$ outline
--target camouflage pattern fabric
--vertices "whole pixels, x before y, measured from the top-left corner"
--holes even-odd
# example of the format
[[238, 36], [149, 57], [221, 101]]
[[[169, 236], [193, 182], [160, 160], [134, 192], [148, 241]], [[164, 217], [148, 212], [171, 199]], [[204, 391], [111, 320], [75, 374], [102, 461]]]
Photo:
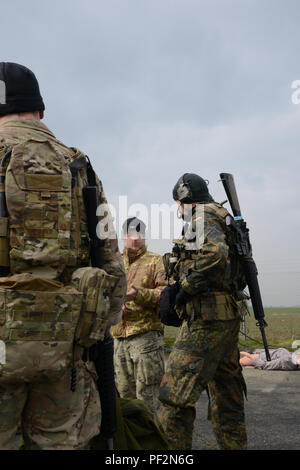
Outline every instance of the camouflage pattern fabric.
[[116, 385], [121, 398], [128, 399], [139, 399], [143, 401], [154, 414], [157, 411], [159, 404], [158, 396], [160, 383], [164, 373], [164, 346], [163, 337], [161, 333], [157, 331], [149, 331], [151, 332], [132, 336], [128, 338], [114, 340], [114, 362]]
[[[18, 148], [15, 161], [9, 169], [6, 191], [11, 199], [10, 209], [15, 216], [10, 222], [10, 239], [12, 260], [11, 273], [28, 271], [38, 277], [44, 277], [48, 279], [55, 279], [70, 285], [72, 274], [77, 268], [89, 266], [89, 250], [82, 238], [87, 235], [87, 225], [86, 214], [82, 194], [82, 188], [88, 184], [86, 168], [79, 168], [75, 184], [72, 190], [72, 206], [67, 214], [66, 208], [62, 209], [63, 201], [59, 204], [57, 198], [57, 185], [65, 189], [70, 182], [70, 174], [66, 174], [66, 165], [86, 157], [77, 149], [68, 147], [56, 139], [52, 132], [41, 122], [30, 119], [11, 119], [0, 125], [0, 159], [9, 150]], [[116, 319], [110, 323], [116, 323], [120, 320], [123, 301], [126, 290], [126, 278], [122, 258], [118, 248], [118, 241], [115, 232], [111, 231], [110, 237], [106, 239], [102, 254], [103, 270], [109, 275], [114, 276], [117, 280], [110, 303], [110, 313]], [[39, 159], [47, 159], [46, 150], [51, 153], [53, 161], [46, 163], [43, 173], [52, 179], [52, 189], [42, 190], [39, 176], [35, 173], [41, 170]], [[99, 190], [99, 205], [108, 206], [101, 181], [95, 176]], [[17, 186], [13, 182], [13, 174], [18, 174], [19, 181], [15, 196], [10, 192], [10, 185]], [[25, 249], [22, 238], [22, 231], [25, 225], [29, 235]], [[108, 220], [112, 218], [108, 208], [105, 216], [99, 216], [99, 223], [103, 219]], [[61, 245], [63, 256], [57, 257], [57, 243]], [[27, 153], [26, 162], [22, 162], [21, 155], [22, 148]], [[48, 240], [39, 238], [48, 236], [49, 232], [53, 233]], [[22, 211], [22, 202], [27, 211]], [[34, 154], [33, 149], [42, 151]], [[58, 215], [58, 206], [62, 212]], [[64, 226], [68, 220], [68, 227]], [[61, 273], [61, 266], [65, 267]], [[67, 198], [67, 190], [64, 197]]]
[[21, 422], [24, 445], [25, 450], [73, 450], [88, 449], [90, 440], [99, 433], [99, 427], [101, 416], [99, 397], [95, 382], [95, 374], [92, 364], [80, 361], [76, 362], [77, 375], [77, 386], [75, 394], [70, 389], [70, 368], [66, 371], [59, 381], [43, 381], [36, 383], [0, 384], [0, 450], [14, 450], [18, 425]]
[[[216, 203], [204, 204], [203, 216], [204, 220], [199, 237], [202, 241], [202, 246], [195, 249], [188, 249], [188, 241], [183, 237], [175, 242], [179, 248], [178, 261], [174, 271], [180, 278], [182, 287], [191, 297], [187, 304], [177, 308], [178, 314], [185, 319], [166, 366], [166, 372], [161, 384], [160, 395], [161, 405], [158, 416], [173, 449], [192, 449], [193, 424], [195, 417], [195, 406], [200, 394], [208, 384], [211, 394], [211, 412], [214, 432], [220, 449], [246, 449], [247, 441], [245, 426], [243, 393], [245, 386], [239, 362], [239, 354], [237, 346], [241, 311], [231, 291], [225, 289], [230, 283], [224, 282], [230, 279], [230, 259], [226, 236], [225, 218], [228, 211]], [[194, 219], [191, 223], [196, 224]]]
[[68, 163], [64, 156], [56, 151], [47, 139], [37, 141], [31, 139], [14, 147], [5, 177], [5, 185], [6, 201], [9, 217], [10, 251], [9, 255], [10, 261], [10, 269], [12, 273], [37, 272], [37, 267], [41, 273], [46, 271], [45, 277], [57, 279], [68, 263], [70, 246], [72, 214], [71, 183], [71, 176]]
[[[69, 234], [64, 232], [62, 217], [52, 220], [51, 215], [57, 206], [56, 191], [44, 190], [42, 196], [44, 203], [44, 210], [38, 206], [34, 189], [37, 189], [35, 175], [37, 162], [35, 162], [36, 156], [30, 154], [31, 150], [29, 146], [28, 141], [35, 145], [39, 142], [43, 142], [51, 151], [57, 153], [56, 158], [61, 162], [59, 156], [63, 155], [65, 159], [69, 164], [85, 155], [76, 148], [65, 146], [62, 142], [58, 141], [52, 132], [41, 122], [30, 119], [12, 119], [0, 124], [0, 159], [9, 150], [20, 144], [24, 145], [29, 151], [27, 165], [22, 168], [30, 173], [29, 181], [31, 188], [26, 205], [30, 203], [36, 212], [35, 222], [36, 226], [31, 228], [39, 229], [47, 213], [47, 219], [46, 224], [51, 224], [51, 228], [47, 225], [47, 230], [51, 229], [54, 237], [54, 232], [58, 233], [58, 237], [63, 244], [62, 238], [70, 236], [70, 246], [68, 252], [68, 261], [64, 270], [59, 276], [59, 280], [66, 284], [70, 283], [72, 274], [75, 269], [89, 265], [89, 249], [82, 241], [81, 235], [87, 235], [86, 214], [82, 194], [82, 188], [88, 184], [86, 168], [78, 169], [76, 183], [73, 189], [72, 202], [71, 230]], [[109, 274], [118, 277], [113, 303], [111, 306], [114, 311], [121, 311], [124, 294], [126, 290], [126, 279], [124, 267], [118, 247], [118, 241], [115, 233], [111, 232], [111, 237], [107, 238], [103, 250], [103, 269]], [[28, 262], [31, 262], [30, 272], [36, 271], [36, 275], [54, 279], [57, 275], [56, 269], [60, 270], [58, 265], [54, 270], [48, 266], [44, 269], [40, 262], [32, 257], [32, 252], [28, 245]], [[101, 181], [96, 177], [99, 193], [99, 205], [108, 205]], [[53, 184], [56, 185], [58, 181], [57, 176], [62, 180], [66, 181], [66, 176], [62, 177], [54, 162], [49, 173], [54, 173]], [[112, 218], [108, 208], [107, 215], [99, 216], [99, 220]], [[53, 251], [49, 245], [49, 256], [53, 256]], [[37, 245], [38, 237], [36, 231], [35, 236], [35, 245]], [[20, 217], [24, 224], [24, 216]], [[45, 245], [43, 253], [47, 251]], [[61, 169], [65, 166], [61, 163]], [[16, 220], [17, 225], [21, 222]], [[27, 222], [30, 224], [30, 217]]]
[[114, 358], [116, 385], [122, 398], [138, 398], [144, 401], [154, 413], [158, 407], [158, 391], [164, 368], [163, 330], [163, 326], [158, 317], [159, 299], [160, 294], [167, 284], [161, 256], [148, 251], [145, 246], [136, 251], [124, 249], [123, 256], [129, 291], [133, 285], [139, 290], [135, 301], [126, 302], [126, 307], [129, 311], [124, 314], [121, 322], [111, 328], [111, 333], [114, 338], [115, 353]]
[[108, 275], [104, 270], [92, 267], [80, 268], [73, 273], [72, 278], [72, 282], [78, 291], [83, 293], [83, 303], [79, 321], [76, 328], [75, 337], [75, 342], [81, 346], [88, 348], [92, 346], [95, 342], [104, 340], [105, 330], [116, 321], [114, 314], [120, 312], [111, 312], [110, 303], [110, 299], [113, 298], [113, 292], [118, 281], [117, 277]]
[[158, 413], [158, 417], [173, 449], [192, 449], [193, 424], [195, 417], [195, 405], [202, 391], [209, 385], [211, 397], [211, 413], [214, 432], [220, 449], [245, 449], [247, 445], [245, 426], [243, 399], [244, 382], [239, 361], [239, 353], [237, 347], [239, 328], [240, 323], [238, 319], [227, 321], [203, 321], [199, 319], [189, 326], [184, 322], [167, 362], [165, 374], [161, 384], [159, 399], [162, 403]]
[[145, 333], [149, 331], [158, 331], [163, 332], [163, 326], [158, 317], [159, 299], [160, 294], [167, 284], [163, 263], [160, 255], [147, 251], [146, 246], [135, 252], [124, 248], [123, 259], [127, 277], [128, 291], [133, 286], [138, 287], [138, 293], [135, 301], [126, 302], [126, 306], [129, 311], [123, 317], [121, 322], [111, 328], [111, 333], [114, 338], [123, 338], [138, 334]]
[[[99, 431], [100, 421], [99, 401], [90, 362], [77, 367], [77, 384], [75, 392], [70, 391], [71, 373], [76, 347], [73, 351], [74, 333], [82, 301], [82, 293], [70, 286], [72, 275], [76, 269], [89, 266], [89, 249], [82, 239], [87, 233], [87, 222], [81, 189], [88, 184], [86, 168], [79, 166], [75, 180], [71, 181], [71, 171], [66, 169], [70, 164], [86, 158], [79, 150], [67, 147], [56, 139], [50, 130], [41, 122], [30, 119], [11, 119], [0, 125], [0, 159], [9, 150], [13, 151], [6, 175], [6, 191], [9, 215], [9, 231], [11, 270], [10, 282], [14, 276], [32, 276], [39, 286], [35, 290], [17, 289], [12, 285], [3, 286], [0, 297], [0, 332], [7, 345], [7, 362], [0, 372], [0, 408], [1, 420], [0, 447], [10, 447], [17, 421], [21, 416], [25, 443], [28, 435], [29, 448], [52, 448], [85, 448], [90, 438]], [[103, 270], [114, 279], [114, 293], [110, 303], [110, 313], [117, 315], [115, 323], [119, 321], [126, 287], [126, 277], [116, 235], [112, 232], [103, 249]], [[107, 204], [101, 181], [96, 177], [99, 193], [99, 204]], [[94, 342], [103, 332], [104, 326], [96, 322]], [[0, 228], [1, 237], [6, 237], [3, 223]], [[14, 360], [18, 363], [14, 372], [10, 366]], [[48, 287], [53, 281], [55, 292]], [[83, 356], [81, 347], [78, 359]], [[43, 278], [47, 287], [43, 286]]]
[[[183, 287], [185, 291], [192, 295], [197, 294], [203, 290], [203, 286], [209, 285], [210, 289], [216, 291], [224, 291], [224, 280], [227, 279], [230, 266], [229, 247], [227, 243], [226, 234], [227, 231], [225, 219], [228, 213], [226, 209], [216, 203], [203, 204], [203, 211], [201, 216], [194, 218], [190, 224], [192, 233], [197, 234], [197, 239], [203, 241], [197, 250], [193, 249], [193, 244], [187, 241], [184, 236], [178, 240], [180, 248], [182, 252], [180, 261], [179, 261], [174, 273], [179, 275]], [[189, 229], [185, 231], [188, 235]], [[201, 221], [202, 217], [204, 222]], [[203, 231], [204, 233], [198, 233]]]
[[72, 360], [74, 332], [80, 315], [82, 302], [82, 294], [70, 286], [65, 286], [57, 281], [42, 279], [37, 279], [29, 273], [25, 273], [0, 278], [0, 340], [4, 341], [6, 349], [6, 363], [0, 366], [0, 384], [9, 383], [36, 382], [42, 380], [54, 380], [60, 377]]

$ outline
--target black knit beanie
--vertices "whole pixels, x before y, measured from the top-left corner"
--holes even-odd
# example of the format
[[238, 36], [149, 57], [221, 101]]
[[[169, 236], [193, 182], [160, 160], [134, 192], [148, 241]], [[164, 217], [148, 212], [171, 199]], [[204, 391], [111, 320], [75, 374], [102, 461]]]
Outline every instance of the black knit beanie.
[[124, 223], [122, 228], [124, 234], [129, 234], [127, 233], [131, 230], [137, 231], [135, 232], [140, 232], [141, 234], [145, 234], [146, 228], [146, 226], [144, 222], [136, 217], [129, 217]]
[[5, 62], [0, 62], [0, 116], [15, 113], [42, 111], [46, 108], [40, 93], [38, 82], [33, 72], [24, 66], [15, 63]]

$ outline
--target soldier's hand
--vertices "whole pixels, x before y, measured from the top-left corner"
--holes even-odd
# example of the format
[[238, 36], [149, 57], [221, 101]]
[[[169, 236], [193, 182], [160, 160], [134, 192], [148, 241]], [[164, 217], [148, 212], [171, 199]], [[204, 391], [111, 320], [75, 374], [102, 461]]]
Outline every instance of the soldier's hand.
[[133, 285], [127, 293], [125, 298], [125, 302], [130, 301], [134, 301], [137, 295], [138, 289], [134, 286]]
[[122, 315], [124, 316], [129, 313], [129, 311], [125, 304], [122, 306]]

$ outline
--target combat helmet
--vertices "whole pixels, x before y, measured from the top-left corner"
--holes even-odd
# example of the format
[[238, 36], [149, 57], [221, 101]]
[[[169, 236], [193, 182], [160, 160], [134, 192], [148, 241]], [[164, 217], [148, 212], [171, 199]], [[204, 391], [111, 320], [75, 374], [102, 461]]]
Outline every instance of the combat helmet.
[[182, 203], [190, 204], [194, 202], [210, 202], [213, 200], [208, 190], [207, 183], [203, 178], [196, 174], [192, 173], [184, 173], [179, 179], [175, 185], [173, 189], [173, 197], [175, 201], [179, 201]]

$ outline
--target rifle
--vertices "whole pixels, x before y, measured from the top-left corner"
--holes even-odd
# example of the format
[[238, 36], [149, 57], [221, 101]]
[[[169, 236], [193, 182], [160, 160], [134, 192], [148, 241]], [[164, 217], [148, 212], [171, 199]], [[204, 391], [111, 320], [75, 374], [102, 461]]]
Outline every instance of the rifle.
[[227, 225], [230, 225], [234, 231], [236, 236], [236, 247], [238, 255], [241, 259], [246, 280], [248, 287], [255, 318], [258, 322], [256, 324], [260, 329], [266, 354], [267, 361], [271, 360], [264, 328], [268, 326], [264, 318], [265, 317], [260, 290], [257, 277], [258, 273], [254, 260], [252, 257], [252, 250], [249, 235], [249, 230], [242, 216], [235, 185], [233, 175], [226, 173], [221, 173], [220, 176], [222, 182], [232, 210], [234, 217], [229, 216], [226, 220]]
[[[100, 397], [101, 403], [102, 416], [100, 433], [107, 439], [107, 445], [109, 450], [113, 450], [113, 436], [117, 429], [116, 404], [113, 359], [113, 340], [108, 329], [106, 330], [104, 341], [99, 341], [88, 350], [89, 357], [94, 363], [98, 376], [97, 385]], [[88, 186], [83, 188], [83, 198], [86, 210], [91, 261], [93, 267], [103, 268], [103, 256], [102, 251], [104, 244], [104, 240], [99, 239], [96, 232], [96, 228], [99, 221], [96, 213], [98, 205], [98, 188], [93, 168], [88, 160], [87, 170], [88, 180]]]

